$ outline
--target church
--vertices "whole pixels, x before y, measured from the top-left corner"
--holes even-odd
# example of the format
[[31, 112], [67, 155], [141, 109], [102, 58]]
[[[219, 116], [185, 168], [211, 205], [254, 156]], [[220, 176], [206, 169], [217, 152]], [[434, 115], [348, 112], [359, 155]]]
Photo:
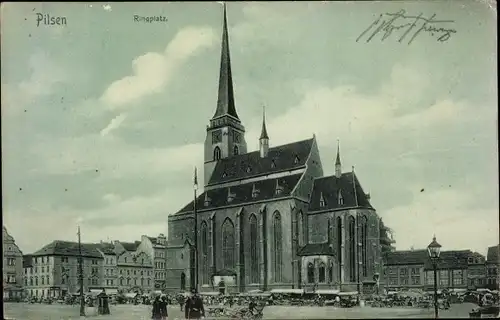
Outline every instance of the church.
[[328, 289], [350, 291], [373, 287], [375, 275], [381, 273], [380, 219], [370, 202], [370, 195], [364, 192], [354, 170], [343, 171], [338, 147], [335, 163], [335, 174], [325, 177], [315, 135], [304, 140], [278, 146], [271, 146], [264, 115], [258, 151], [248, 152], [245, 137], [245, 128], [237, 112], [233, 89], [226, 11], [224, 7], [218, 98], [215, 112], [207, 127], [204, 147], [203, 192], [195, 191], [194, 200], [168, 218], [167, 273], [167, 291], [188, 290], [196, 286], [202, 292], [246, 292], [254, 290], [269, 291], [273, 289]]

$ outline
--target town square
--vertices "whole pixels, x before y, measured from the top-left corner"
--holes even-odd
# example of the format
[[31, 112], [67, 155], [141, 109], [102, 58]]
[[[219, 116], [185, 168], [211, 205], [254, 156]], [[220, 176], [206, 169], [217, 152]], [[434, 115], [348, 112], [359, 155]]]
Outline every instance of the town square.
[[385, 318], [478, 318], [499, 316], [498, 166], [495, 79], [492, 56], [496, 51], [493, 17], [482, 3], [464, 5], [325, 2], [255, 2], [62, 4], [56, 3], [2, 3], [2, 65], [3, 279], [4, 319], [362, 319]]

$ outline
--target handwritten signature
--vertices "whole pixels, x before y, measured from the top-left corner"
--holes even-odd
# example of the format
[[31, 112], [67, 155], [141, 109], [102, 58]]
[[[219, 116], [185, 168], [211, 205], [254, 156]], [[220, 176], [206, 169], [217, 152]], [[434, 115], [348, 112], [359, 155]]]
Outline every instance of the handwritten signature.
[[396, 13], [390, 13], [380, 14], [376, 20], [370, 24], [370, 26], [362, 32], [356, 40], [358, 43], [366, 34], [365, 41], [367, 44], [378, 34], [382, 35], [381, 40], [383, 41], [391, 36], [396, 30], [396, 33], [403, 32], [398, 34], [399, 37], [398, 42], [402, 42], [406, 39], [408, 35], [412, 34], [407, 43], [408, 45], [412, 43], [415, 38], [423, 31], [434, 37], [437, 37], [437, 42], [444, 42], [450, 39], [452, 35], [457, 32], [455, 29], [438, 27], [434, 26], [436, 24], [449, 23], [453, 23], [453, 20], [435, 20], [436, 14], [434, 14], [429, 18], [424, 18], [422, 12], [418, 16], [406, 15], [406, 10], [401, 10]]

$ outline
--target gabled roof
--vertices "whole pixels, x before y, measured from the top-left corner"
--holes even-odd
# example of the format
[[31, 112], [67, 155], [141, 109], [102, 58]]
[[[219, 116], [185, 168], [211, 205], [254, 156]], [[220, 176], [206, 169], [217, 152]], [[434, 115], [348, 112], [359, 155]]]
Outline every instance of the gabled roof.
[[[72, 242], [56, 240], [40, 249], [31, 255], [36, 256], [79, 256], [79, 247], [77, 242]], [[94, 244], [81, 243], [81, 251], [83, 257], [102, 258], [102, 256], [96, 249]]]
[[[396, 251], [386, 253], [385, 265], [389, 266], [394, 265], [423, 265], [427, 269], [432, 269], [432, 263], [428, 255], [427, 250], [423, 249], [418, 250]], [[471, 250], [454, 250], [450, 251], [441, 251], [437, 266], [438, 269], [454, 269], [467, 268], [468, 264], [468, 257], [472, 255]]]
[[490, 263], [499, 263], [499, 257], [500, 245], [496, 245], [496, 246], [489, 247], [487, 253], [487, 262]]
[[386, 253], [385, 265], [406, 265], [421, 264], [425, 264], [427, 260], [429, 260], [428, 254], [427, 250], [420, 249], [422, 250], [409, 250], [389, 252]]
[[[260, 180], [255, 182], [251, 182], [235, 186], [214, 189], [206, 191], [198, 196], [196, 206], [197, 210], [209, 210], [230, 205], [237, 205], [276, 198], [279, 198], [289, 196], [303, 174], [296, 174], [275, 179]], [[177, 213], [189, 212], [193, 211], [193, 201], [192, 201], [179, 211]], [[283, 188], [280, 194], [276, 194], [276, 184]], [[254, 185], [259, 192], [256, 197], [252, 197]], [[234, 198], [229, 203], [228, 198], [229, 190]], [[207, 194], [209, 202], [205, 205], [205, 197]]]
[[28, 268], [33, 266], [33, 262], [32, 255], [24, 255], [23, 258], [23, 268]]
[[152, 242], [153, 245], [159, 244], [157, 242], [157, 238], [155, 237], [149, 237], [148, 235], [148, 239]]
[[216, 165], [212, 175], [209, 181], [208, 185], [212, 185], [230, 181], [237, 180], [279, 172], [297, 169], [305, 166], [306, 161], [310, 153], [314, 138], [296, 142], [284, 145], [274, 147], [269, 149], [268, 154], [265, 158], [261, 158], [259, 151], [233, 156], [219, 160]]
[[303, 247], [300, 248], [298, 252], [298, 256], [309, 256], [322, 255], [335, 256], [335, 250], [333, 249], [333, 245], [332, 245], [328, 243], [310, 243], [312, 244], [307, 244]]
[[[331, 210], [356, 207], [368, 208], [373, 209], [354, 172], [343, 173], [338, 179], [335, 175], [315, 179], [309, 205], [309, 212], [324, 210]], [[320, 202], [321, 194], [325, 200], [324, 207], [320, 206]], [[344, 201], [339, 203], [339, 193]], [[356, 192], [354, 189], [354, 182], [356, 186]]]
[[140, 241], [137, 241], [133, 242], [120, 242], [120, 243], [126, 251], [136, 251], [138, 247], [141, 243]]

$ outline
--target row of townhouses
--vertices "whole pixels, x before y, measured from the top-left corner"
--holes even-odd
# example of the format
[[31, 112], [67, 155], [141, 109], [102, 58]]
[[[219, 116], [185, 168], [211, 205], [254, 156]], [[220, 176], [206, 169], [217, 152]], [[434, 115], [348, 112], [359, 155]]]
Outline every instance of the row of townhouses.
[[[481, 288], [487, 288], [493, 290], [498, 290], [499, 284], [499, 275], [498, 271], [499, 261], [499, 253], [500, 247], [497, 245], [488, 248], [486, 257], [479, 253], [468, 250], [446, 251], [441, 252], [440, 257], [437, 263], [437, 286], [439, 290], [446, 289], [453, 291], [460, 291], [473, 290]], [[434, 271], [433, 266], [429, 258], [427, 250], [410, 250], [408, 251], [395, 251], [386, 253], [384, 259], [384, 271], [380, 281], [386, 289], [390, 291], [406, 290], [412, 288], [427, 291], [433, 290], [434, 286]]]
[[18, 298], [26, 296], [49, 297], [59, 298], [69, 294], [78, 293], [80, 288], [79, 275], [79, 264], [80, 250], [82, 259], [84, 292], [105, 290], [111, 294], [121, 292], [149, 293], [164, 291], [166, 284], [166, 238], [162, 233], [157, 237], [142, 236], [140, 241], [136, 241], [131, 243], [118, 241], [94, 243], [82, 243], [80, 248], [77, 242], [59, 241], [53, 241], [32, 254], [24, 255], [15, 243], [14, 238], [10, 236], [4, 226], [3, 230], [4, 276], [4, 298]]

